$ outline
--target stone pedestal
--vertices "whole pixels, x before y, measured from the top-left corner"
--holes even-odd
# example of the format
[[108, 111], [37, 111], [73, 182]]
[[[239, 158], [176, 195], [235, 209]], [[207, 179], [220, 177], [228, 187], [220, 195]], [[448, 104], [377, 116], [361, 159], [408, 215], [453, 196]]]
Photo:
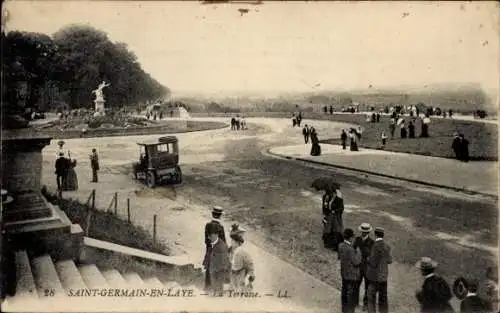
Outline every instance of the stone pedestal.
[[42, 162], [42, 150], [46, 145], [50, 144], [51, 138], [37, 134], [33, 134], [30, 130], [24, 129], [17, 130], [4, 130], [2, 138], [2, 188], [7, 190], [14, 197], [14, 201], [5, 207], [3, 213], [4, 223], [17, 222], [32, 219], [51, 217], [52, 213], [43, 198], [40, 192], [41, 188]]
[[3, 206], [3, 217], [4, 229], [14, 250], [25, 249], [31, 253], [40, 254], [48, 253], [57, 258], [71, 258], [79, 253], [76, 252], [83, 241], [83, 232], [79, 229], [75, 228], [64, 212], [57, 207], [49, 203], [41, 194], [42, 159], [42, 149], [49, 144], [52, 138], [42, 135], [34, 129], [19, 129], [17, 130], [4, 130], [2, 134], [2, 189], [6, 189], [13, 198], [12, 202]]
[[105, 101], [101, 99], [96, 99], [95, 101], [94, 99], [95, 107], [95, 111], [101, 113], [101, 114], [105, 114]]

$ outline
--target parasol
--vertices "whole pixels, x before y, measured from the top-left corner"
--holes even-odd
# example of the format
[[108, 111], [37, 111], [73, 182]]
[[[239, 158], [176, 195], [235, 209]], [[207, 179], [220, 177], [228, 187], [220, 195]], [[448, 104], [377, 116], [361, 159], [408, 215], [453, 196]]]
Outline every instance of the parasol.
[[313, 181], [311, 187], [316, 189], [318, 190], [322, 190], [329, 193], [333, 193], [338, 189], [340, 188], [340, 184], [337, 183], [333, 178], [329, 177], [320, 177], [322, 178], [318, 178]]

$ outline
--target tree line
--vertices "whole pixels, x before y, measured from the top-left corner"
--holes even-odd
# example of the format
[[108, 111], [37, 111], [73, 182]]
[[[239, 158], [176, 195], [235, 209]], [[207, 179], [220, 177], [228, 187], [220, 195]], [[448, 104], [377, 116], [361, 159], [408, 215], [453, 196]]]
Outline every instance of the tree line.
[[57, 109], [61, 104], [70, 108], [94, 108], [92, 91], [104, 80], [112, 85], [103, 90], [107, 106], [114, 107], [138, 104], [163, 98], [169, 94], [170, 90], [161, 84], [143, 70], [134, 53], [130, 51], [125, 43], [112, 42], [104, 32], [88, 26], [72, 25], [61, 29], [51, 36], [40, 33], [13, 31], [6, 33], [2, 32], [2, 96], [7, 106], [20, 106], [20, 98], [24, 107], [52, 109]]

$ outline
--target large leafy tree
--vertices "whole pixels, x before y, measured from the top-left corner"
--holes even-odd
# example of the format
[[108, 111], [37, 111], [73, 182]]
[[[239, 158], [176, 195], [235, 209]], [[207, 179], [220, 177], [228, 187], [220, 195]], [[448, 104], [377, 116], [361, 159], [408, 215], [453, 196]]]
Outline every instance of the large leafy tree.
[[125, 43], [113, 43], [104, 32], [88, 26], [72, 25], [59, 30], [51, 37], [44, 34], [14, 31], [6, 34], [2, 33], [2, 95], [5, 102], [13, 104], [20, 101], [16, 87], [19, 82], [26, 82], [28, 86], [28, 95], [25, 102], [26, 106], [35, 106], [39, 100], [40, 90], [48, 83], [57, 87], [61, 94], [66, 95], [66, 101], [72, 108], [85, 107], [93, 107], [93, 97], [92, 92], [103, 79], [111, 84], [111, 88], [104, 89], [107, 106], [120, 106], [139, 103], [164, 97], [171, 91], [163, 86], [142, 69], [134, 53], [129, 51]]

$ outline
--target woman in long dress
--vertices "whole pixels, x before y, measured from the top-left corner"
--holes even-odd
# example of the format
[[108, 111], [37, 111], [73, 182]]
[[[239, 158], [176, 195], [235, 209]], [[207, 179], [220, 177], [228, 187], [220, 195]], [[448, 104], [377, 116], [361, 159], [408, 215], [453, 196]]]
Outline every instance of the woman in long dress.
[[78, 181], [75, 169], [77, 162], [76, 160], [69, 157], [69, 167], [67, 172], [65, 181], [63, 185], [63, 190], [68, 191], [74, 191], [78, 190]]
[[344, 205], [343, 198], [341, 192], [337, 189], [334, 195], [333, 199], [330, 203], [331, 212], [329, 216], [330, 221], [331, 241], [331, 247], [334, 251], [338, 251], [338, 246], [343, 240], [343, 233], [344, 229], [343, 222], [343, 217], [342, 217], [344, 209]]
[[232, 240], [231, 248], [231, 286], [233, 291], [240, 292], [252, 291], [252, 283], [255, 279], [254, 268], [253, 260], [247, 251], [243, 248], [244, 240], [242, 235], [238, 233], [232, 233], [230, 236]]

